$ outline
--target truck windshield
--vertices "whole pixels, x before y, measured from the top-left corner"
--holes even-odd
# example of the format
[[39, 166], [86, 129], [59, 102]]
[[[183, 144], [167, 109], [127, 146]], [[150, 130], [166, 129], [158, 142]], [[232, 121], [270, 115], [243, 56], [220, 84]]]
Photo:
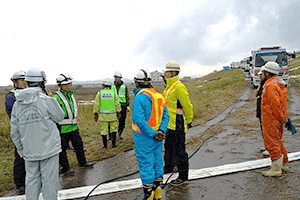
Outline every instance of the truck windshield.
[[284, 53], [265, 53], [263, 54], [257, 54], [256, 56], [255, 63], [255, 67], [259, 67], [263, 66], [266, 62], [271, 61], [277, 62], [280, 66], [286, 66], [287, 64], [287, 55]]

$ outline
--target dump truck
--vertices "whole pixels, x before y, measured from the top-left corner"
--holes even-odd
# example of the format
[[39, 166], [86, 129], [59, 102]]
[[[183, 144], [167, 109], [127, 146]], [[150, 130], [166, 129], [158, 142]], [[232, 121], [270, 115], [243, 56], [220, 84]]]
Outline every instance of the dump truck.
[[250, 58], [250, 75], [251, 83], [256, 87], [260, 85], [260, 81], [261, 81], [259, 76], [258, 73], [259, 72], [261, 67], [269, 61], [273, 61], [279, 64], [280, 68], [280, 72], [279, 72], [278, 76], [285, 84], [287, 87], [289, 80], [289, 69], [288, 54], [286, 50], [287, 49], [282, 48], [279, 46], [274, 46], [272, 47], [261, 47], [257, 50], [252, 50], [251, 52], [252, 56]]

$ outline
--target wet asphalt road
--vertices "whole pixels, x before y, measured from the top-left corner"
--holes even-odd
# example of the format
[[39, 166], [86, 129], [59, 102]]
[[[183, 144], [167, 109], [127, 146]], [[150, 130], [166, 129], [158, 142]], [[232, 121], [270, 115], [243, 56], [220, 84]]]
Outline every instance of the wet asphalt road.
[[[266, 168], [201, 179], [189, 181], [189, 184], [179, 187], [174, 187], [167, 185], [163, 191], [163, 199], [168, 200], [188, 200], [205, 199], [209, 200], [228, 199], [262, 199], [266, 200], [270, 199], [300, 199], [300, 172], [299, 161], [294, 161], [289, 164], [291, 171], [278, 178], [266, 178], [259, 173]], [[188, 131], [187, 136], [188, 137], [202, 133], [210, 127], [216, 124], [222, 124], [225, 130], [209, 140], [205, 144], [189, 161], [190, 169], [198, 169], [206, 167], [210, 167], [243, 162], [251, 160], [262, 159], [263, 157], [259, 150], [263, 145], [263, 139], [262, 139], [259, 126], [255, 127], [249, 127], [248, 131], [254, 134], [239, 134], [241, 130], [233, 128], [232, 124], [236, 119], [233, 117], [229, 117], [231, 113], [240, 112], [242, 108], [245, 112], [249, 112], [248, 120], [253, 121], [259, 120], [253, 114], [256, 107], [254, 106], [249, 109], [244, 108], [255, 100], [252, 95], [252, 89], [248, 88], [241, 95], [239, 101], [231, 106], [214, 118], [206, 123], [206, 127], [194, 127]], [[60, 177], [60, 189], [64, 189], [92, 185], [137, 171], [138, 169], [135, 158], [134, 151], [130, 151], [121, 155], [96, 163], [92, 169], [76, 170], [74, 176], [68, 177], [69, 176]], [[105, 200], [114, 199], [133, 199], [143, 196], [142, 189], [132, 190], [102, 195], [89, 197], [90, 200], [101, 199]], [[284, 139], [288, 152], [295, 152], [300, 150], [300, 133], [293, 136], [286, 129], [284, 135]], [[288, 111], [296, 115], [291, 118], [291, 120], [300, 119], [300, 97], [295, 95], [294, 88], [290, 88], [292, 95], [292, 102]], [[134, 175], [126, 178], [126, 180], [140, 178], [138, 173]], [[187, 154], [191, 155], [195, 150], [189, 150]], [[11, 192], [9, 196], [14, 196]]]
[[[266, 169], [259, 169], [208, 178], [190, 181], [187, 185], [179, 187], [174, 187], [167, 185], [163, 191], [163, 199], [170, 200], [188, 200], [205, 199], [209, 200], [228, 199], [266, 199], [300, 199], [300, 172], [299, 161], [290, 162], [291, 171], [279, 178], [267, 178], [262, 176], [260, 172]], [[206, 167], [210, 167], [243, 162], [251, 160], [262, 159], [263, 157], [259, 150], [263, 145], [263, 141], [259, 127], [255, 128], [250, 128], [248, 130], [256, 134], [237, 135], [241, 131], [232, 127], [230, 122], [237, 120], [228, 116], [232, 113], [237, 112], [244, 107], [253, 101], [253, 97], [251, 95], [252, 89], [248, 88], [241, 96], [238, 102], [231, 106], [214, 118], [206, 123], [206, 127], [194, 127], [187, 132], [187, 138], [202, 132], [215, 124], [222, 124], [226, 130], [207, 141], [205, 145], [189, 161], [190, 169], [198, 169]], [[90, 171], [91, 175], [84, 180], [92, 185], [117, 176], [105, 176], [105, 174], [112, 174], [121, 176], [134, 171], [138, 170], [137, 165], [132, 165], [134, 157], [134, 152], [130, 151], [120, 156], [99, 163]], [[112, 199], [133, 199], [144, 196], [141, 189], [127, 191], [89, 197], [90, 200], [99, 199], [107, 200]], [[284, 137], [288, 151], [291, 152], [299, 151], [300, 143], [300, 133], [292, 136], [291, 133], [285, 130]], [[294, 120], [300, 116], [300, 98], [294, 94], [292, 97], [292, 103], [290, 107], [290, 112], [299, 115], [292, 118]], [[128, 164], [128, 160], [132, 167], [124, 173], [120, 173]], [[249, 115], [249, 120], [254, 121], [259, 120], [253, 115]], [[116, 167], [114, 172], [109, 168], [104, 167], [111, 165]], [[125, 179], [138, 178], [138, 173]], [[253, 114], [255, 107], [246, 111]], [[187, 151], [190, 155], [195, 151]], [[118, 166], [112, 164], [118, 162]]]

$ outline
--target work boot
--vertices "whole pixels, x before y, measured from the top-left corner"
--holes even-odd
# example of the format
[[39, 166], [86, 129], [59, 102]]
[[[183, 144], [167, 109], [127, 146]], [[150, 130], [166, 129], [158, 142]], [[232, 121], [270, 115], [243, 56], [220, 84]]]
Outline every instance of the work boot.
[[107, 135], [102, 135], [103, 144], [103, 148], [107, 148]]
[[74, 175], [74, 171], [73, 170], [69, 168], [68, 170], [64, 172], [63, 171], [61, 172], [65, 175], [73, 176]]
[[154, 198], [153, 183], [151, 184], [143, 185], [144, 197], [145, 198], [137, 198], [134, 200], [153, 200]]
[[18, 195], [24, 195], [25, 193], [25, 186], [19, 186], [21, 187], [17, 187], [17, 191]]
[[263, 171], [261, 172], [263, 176], [271, 177], [272, 176], [276, 176], [278, 177], [282, 175], [283, 159], [283, 154], [279, 159], [272, 161], [271, 168], [271, 169], [267, 171]]
[[113, 148], [117, 147], [116, 140], [116, 132], [112, 132], [112, 148]]
[[179, 186], [185, 184], [189, 183], [188, 182], [188, 180], [183, 180], [179, 178], [176, 179], [171, 181], [170, 184], [174, 186]]
[[154, 199], [156, 200], [160, 200], [162, 199], [162, 195], [161, 192], [162, 194], [163, 182], [163, 178], [161, 177], [157, 178], [155, 178], [154, 183], [154, 189], [153, 187], [154, 193]]
[[85, 168], [89, 168], [93, 167], [94, 164], [92, 163], [87, 163], [89, 162], [85, 163], [84, 165], [80, 165], [79, 168], [81, 169]]
[[288, 172], [289, 170], [288, 163], [283, 163], [282, 170], [284, 172]]

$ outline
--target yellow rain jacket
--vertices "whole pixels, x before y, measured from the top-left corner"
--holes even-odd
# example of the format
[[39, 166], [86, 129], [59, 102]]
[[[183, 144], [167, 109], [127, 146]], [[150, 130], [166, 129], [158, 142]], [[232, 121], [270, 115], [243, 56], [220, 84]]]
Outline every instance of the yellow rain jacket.
[[188, 128], [187, 129], [187, 124], [191, 123], [193, 118], [193, 106], [191, 103], [189, 96], [188, 90], [184, 84], [180, 81], [178, 76], [174, 76], [174, 77], [166, 79], [167, 83], [165, 90], [163, 92], [163, 96], [165, 97], [167, 104], [169, 114], [170, 118], [168, 126], [168, 129], [175, 130], [176, 130], [176, 126], [178, 125], [176, 121], [176, 115], [183, 115], [184, 123], [184, 131], [187, 132]]

